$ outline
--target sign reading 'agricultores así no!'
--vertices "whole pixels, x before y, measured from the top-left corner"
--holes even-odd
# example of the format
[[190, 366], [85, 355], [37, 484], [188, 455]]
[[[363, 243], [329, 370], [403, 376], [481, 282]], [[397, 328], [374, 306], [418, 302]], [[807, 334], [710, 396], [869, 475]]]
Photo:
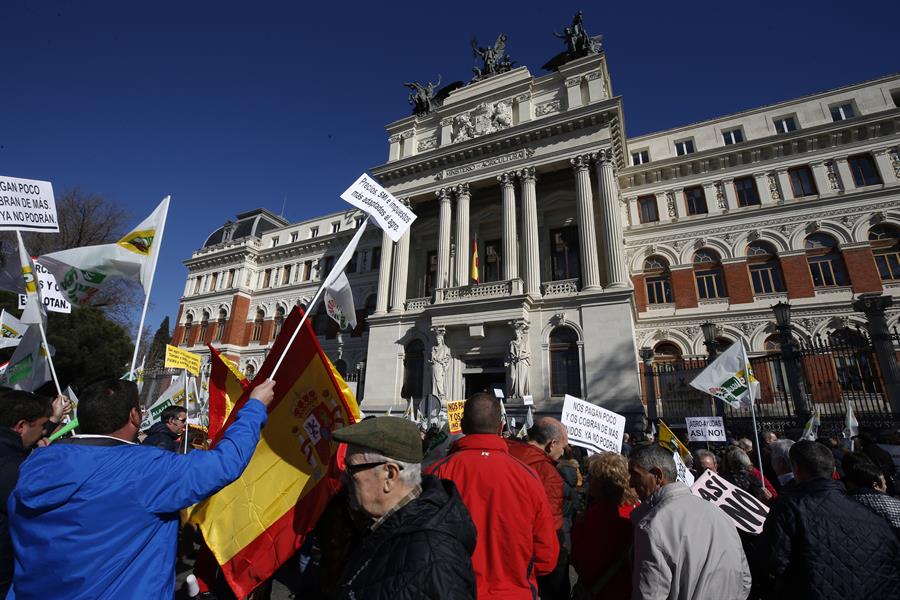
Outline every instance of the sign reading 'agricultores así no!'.
[[21, 179], [7, 176], [0, 176], [0, 230], [34, 231], [48, 233], [58, 232], [59, 230], [52, 184], [46, 181]]

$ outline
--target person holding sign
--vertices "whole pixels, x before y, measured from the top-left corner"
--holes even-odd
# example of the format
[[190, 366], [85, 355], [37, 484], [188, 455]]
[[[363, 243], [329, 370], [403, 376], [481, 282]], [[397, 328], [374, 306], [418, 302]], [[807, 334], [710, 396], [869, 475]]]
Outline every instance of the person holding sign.
[[751, 585], [750, 570], [734, 524], [725, 513], [711, 503], [693, 495], [689, 488], [676, 480], [676, 467], [672, 452], [654, 444], [634, 448], [629, 457], [629, 482], [643, 502], [630, 513], [634, 531], [634, 550], [633, 597], [647, 599], [691, 600], [698, 599], [744, 600], [750, 592]]

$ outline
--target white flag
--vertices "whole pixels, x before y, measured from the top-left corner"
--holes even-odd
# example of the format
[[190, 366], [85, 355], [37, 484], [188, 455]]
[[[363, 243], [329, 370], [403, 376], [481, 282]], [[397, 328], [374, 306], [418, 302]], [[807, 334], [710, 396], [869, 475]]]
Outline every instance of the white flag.
[[32, 392], [45, 383], [51, 380], [52, 376], [48, 360], [48, 354], [42, 343], [40, 331], [37, 326], [29, 326], [12, 356], [4, 373], [4, 385], [14, 389]]
[[12, 315], [4, 310], [0, 314], [0, 348], [4, 348], [17, 346], [20, 342], [28, 326]]
[[846, 412], [845, 427], [843, 430], [843, 437], [847, 439], [851, 439], [859, 434], [859, 424], [854, 414], [852, 404], [848, 401], [846, 405]]
[[179, 375], [160, 397], [146, 410], [140, 427], [142, 431], [148, 429], [160, 420], [161, 414], [166, 407], [174, 405], [185, 407], [185, 393], [187, 385], [187, 379], [186, 372], [182, 371], [181, 375]]
[[801, 438], [803, 440], [816, 441], [818, 438], [818, 430], [821, 423], [820, 416], [820, 412], [819, 408], [816, 408], [811, 415], [804, 428]]
[[169, 201], [167, 196], [149, 217], [115, 243], [69, 249], [51, 253], [40, 257], [39, 262], [55, 276], [61, 291], [70, 303], [83, 304], [106, 284], [109, 277], [116, 276], [141, 282], [147, 294], [159, 253], [159, 238], [166, 219]]
[[67, 415], [66, 422], [72, 420], [77, 414], [77, 406], [79, 401], [71, 386], [67, 386], [67, 388], [63, 391], [63, 395], [67, 397], [71, 401], [72, 407], [71, 414]]
[[755, 378], [742, 340], [737, 340], [726, 351], [721, 354], [692, 381], [690, 385], [723, 401], [735, 408], [747, 406], [759, 397], [759, 383]]
[[20, 320], [22, 323], [43, 325], [46, 321], [46, 312], [41, 299], [36, 275], [32, 259], [25, 246], [20, 232], [16, 231], [18, 241], [22, 275], [24, 280], [24, 284], [26, 299], [25, 307]]
[[340, 272], [338, 276], [325, 287], [324, 300], [327, 314], [336, 322], [341, 329], [355, 329], [357, 325], [356, 312], [352, 290], [349, 282], [344, 272]]

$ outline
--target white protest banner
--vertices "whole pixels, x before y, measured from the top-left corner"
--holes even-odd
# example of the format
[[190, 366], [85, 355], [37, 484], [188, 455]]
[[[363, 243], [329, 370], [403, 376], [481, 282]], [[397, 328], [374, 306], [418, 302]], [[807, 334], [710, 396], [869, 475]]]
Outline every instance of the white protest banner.
[[624, 429], [626, 421], [625, 417], [601, 407], [566, 394], [561, 419], [567, 430], [570, 444], [574, 444], [595, 452], [608, 451], [617, 452], [621, 451]]
[[707, 469], [695, 482], [691, 488], [693, 494], [713, 503], [726, 513], [732, 520], [738, 528], [752, 534], [758, 534], [762, 532], [763, 526], [769, 510], [765, 505], [750, 494], [728, 482], [718, 475]]
[[[71, 305], [60, 288], [54, 275], [38, 262], [34, 263], [41, 299], [45, 307], [49, 311], [63, 313], [71, 313]], [[27, 294], [18, 294], [18, 309], [24, 309], [27, 302]]]
[[364, 172], [340, 197], [344, 200], [371, 215], [394, 242], [398, 242], [416, 218], [415, 214], [407, 207]]
[[505, 398], [503, 390], [498, 388], [493, 388], [493, 392], [496, 398], [502, 400]]
[[18, 345], [29, 325], [23, 323], [18, 319], [4, 310], [0, 314], [0, 348], [13, 347]]
[[679, 453], [677, 451], [673, 453], [673, 457], [676, 466], [677, 480], [689, 487], [694, 484], [695, 478], [682, 459]]
[[531, 395], [524, 395], [523, 398], [523, 404], [526, 406], [533, 405], [534, 403], [533, 396]]
[[7, 176], [0, 176], [0, 230], [34, 231], [48, 233], [59, 232], [55, 202], [52, 184], [46, 181], [21, 179]]
[[724, 426], [722, 417], [688, 417], [685, 419], [688, 432], [688, 441], [726, 441]]

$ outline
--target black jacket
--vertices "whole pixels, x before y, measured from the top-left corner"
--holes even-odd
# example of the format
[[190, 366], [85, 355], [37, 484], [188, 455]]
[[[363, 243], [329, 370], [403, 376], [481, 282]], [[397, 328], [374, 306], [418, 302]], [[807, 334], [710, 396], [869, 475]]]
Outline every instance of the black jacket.
[[793, 600], [847, 598], [900, 599], [900, 544], [885, 520], [847, 497], [843, 484], [829, 479], [821, 478], [797, 484], [791, 493], [777, 499], [769, 513], [752, 559], [754, 589], [765, 598], [789, 598]]
[[154, 446], [174, 452], [178, 450], [176, 442], [178, 435], [170, 430], [166, 423], [157, 422], [149, 429], [147, 437], [143, 440], [142, 444]]
[[7, 502], [17, 482], [19, 467], [30, 452], [22, 444], [21, 438], [17, 433], [6, 427], [0, 427], [0, 504], [0, 548], [0, 598], [4, 598], [12, 581], [14, 565], [14, 556], [12, 544], [8, 530], [8, 521]]
[[337, 598], [361, 600], [476, 600], [475, 579], [470, 558], [476, 543], [476, 529], [452, 481], [422, 475], [422, 494], [392, 515], [374, 531], [364, 537], [348, 560], [337, 593]]

